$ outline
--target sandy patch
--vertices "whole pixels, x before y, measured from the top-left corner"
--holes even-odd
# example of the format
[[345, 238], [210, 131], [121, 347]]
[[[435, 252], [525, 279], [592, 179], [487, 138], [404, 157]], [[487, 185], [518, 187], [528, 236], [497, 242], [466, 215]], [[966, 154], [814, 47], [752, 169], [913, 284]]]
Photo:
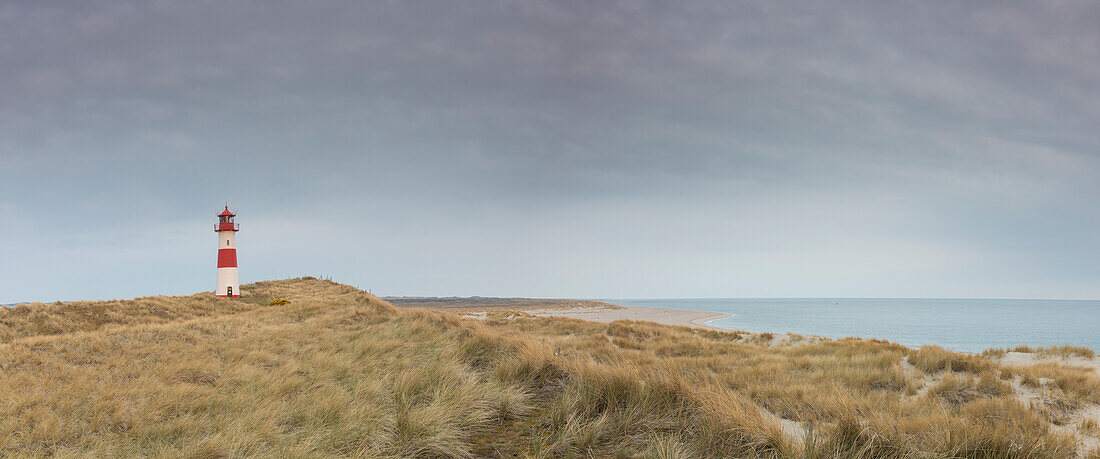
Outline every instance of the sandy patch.
[[1021, 383], [1018, 377], [1011, 382], [1017, 399], [1027, 406], [1044, 408], [1061, 418], [1059, 422], [1053, 422], [1049, 425], [1053, 431], [1075, 435], [1078, 440], [1078, 456], [1086, 457], [1087, 452], [1100, 448], [1100, 438], [1091, 435], [1086, 429], [1082, 429], [1082, 424], [1090, 421], [1095, 423], [1100, 421], [1100, 405], [1090, 404], [1068, 409], [1058, 414], [1057, 404], [1058, 398], [1056, 394], [1048, 388], [1046, 382], [1039, 379], [1043, 387], [1037, 388], [1031, 388]]
[[[731, 314], [701, 311], [649, 307], [612, 305], [589, 305], [574, 307], [557, 307], [515, 308], [514, 311], [521, 311], [525, 315], [543, 317], [563, 317], [605, 323], [609, 323], [620, 320], [647, 321], [668, 325], [717, 330], [741, 334], [737, 341], [773, 347], [821, 343], [826, 339], [815, 335], [801, 335], [790, 333], [785, 334], [761, 332], [750, 332], [721, 328], [710, 325], [711, 321], [731, 316]], [[488, 317], [490, 311], [471, 308], [462, 311], [459, 316], [483, 320]]]
[[616, 309], [604, 307], [584, 307], [564, 309], [525, 309], [526, 313], [537, 316], [565, 317], [604, 323], [608, 323], [620, 320], [647, 321], [670, 325], [719, 330], [725, 330], [708, 324], [709, 321], [730, 316], [729, 314], [699, 311], [633, 306], [620, 306]]
[[999, 363], [1005, 366], [1009, 366], [1030, 365], [1040, 363], [1055, 362], [1067, 366], [1086, 368], [1091, 369], [1098, 374], [1100, 374], [1100, 357], [1091, 359], [1079, 356], [1066, 357], [1057, 355], [1042, 356], [1031, 353], [1017, 352], [1007, 352], [999, 359]]
[[[1039, 378], [1040, 387], [1036, 388], [1029, 387], [1021, 383], [1018, 376], [1012, 383], [1017, 399], [1023, 403], [1032, 406], [1045, 407], [1061, 418], [1059, 422], [1051, 424], [1051, 428], [1056, 431], [1074, 434], [1079, 440], [1078, 454], [1084, 458], [1088, 451], [1100, 449], [1100, 439], [1081, 427], [1086, 423], [1100, 423], [1100, 405], [1088, 404], [1058, 412], [1058, 393], [1049, 386], [1051, 381], [1044, 378]], [[1032, 353], [1011, 351], [995, 360], [1004, 366], [1026, 366], [1045, 363], [1056, 363], [1066, 366], [1090, 369], [1100, 375], [1100, 358], [1091, 359], [1080, 356], [1043, 355]]]

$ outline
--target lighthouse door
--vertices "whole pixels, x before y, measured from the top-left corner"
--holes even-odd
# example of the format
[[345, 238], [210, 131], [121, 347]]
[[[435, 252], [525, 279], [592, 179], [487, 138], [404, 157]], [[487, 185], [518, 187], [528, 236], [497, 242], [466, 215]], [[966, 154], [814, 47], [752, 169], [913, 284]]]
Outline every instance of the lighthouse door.
[[233, 287], [231, 286], [227, 286], [227, 296], [232, 297], [233, 295]]

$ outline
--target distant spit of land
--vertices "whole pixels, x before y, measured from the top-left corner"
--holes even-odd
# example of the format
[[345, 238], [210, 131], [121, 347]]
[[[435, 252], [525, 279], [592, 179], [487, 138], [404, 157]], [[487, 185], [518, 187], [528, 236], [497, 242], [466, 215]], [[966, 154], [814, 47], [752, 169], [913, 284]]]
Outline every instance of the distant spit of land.
[[562, 309], [584, 307], [606, 308], [610, 309], [619, 308], [620, 306], [598, 301], [566, 299], [484, 297], [477, 296], [468, 297], [381, 297], [397, 307], [443, 309], [453, 310], [462, 309], [514, 309], [547, 308]]
[[489, 311], [501, 309], [515, 310], [536, 316], [564, 317], [604, 323], [609, 323], [621, 320], [646, 321], [670, 325], [719, 329], [708, 324], [709, 321], [730, 316], [727, 314], [701, 311], [635, 306], [623, 306], [605, 302], [589, 300], [557, 299], [476, 297], [388, 297], [382, 298], [396, 306], [403, 307], [415, 307], [452, 310], [466, 317], [485, 318]]

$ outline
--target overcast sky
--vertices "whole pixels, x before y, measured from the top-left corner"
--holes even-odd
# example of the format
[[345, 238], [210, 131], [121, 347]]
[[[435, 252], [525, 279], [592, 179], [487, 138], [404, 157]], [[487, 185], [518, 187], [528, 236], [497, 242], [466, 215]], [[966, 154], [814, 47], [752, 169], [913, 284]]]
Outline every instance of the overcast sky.
[[581, 297], [901, 297], [1100, 298], [1100, 5], [1093, 1], [959, 2], [718, 2], [409, 1], [405, 2], [36, 2], [0, 2], [0, 303], [191, 293], [214, 288], [217, 241], [211, 227], [225, 202], [238, 214], [241, 282], [321, 274], [384, 295], [451, 295]]

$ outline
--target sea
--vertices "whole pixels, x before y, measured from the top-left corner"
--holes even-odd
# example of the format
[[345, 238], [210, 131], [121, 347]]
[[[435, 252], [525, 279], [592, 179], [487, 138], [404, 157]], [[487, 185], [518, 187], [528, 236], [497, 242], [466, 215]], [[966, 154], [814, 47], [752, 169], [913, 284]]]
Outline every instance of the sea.
[[987, 349], [1013, 347], [1020, 345], [1039, 347], [1058, 345], [1084, 346], [1100, 352], [1100, 300], [938, 299], [820, 299], [616, 299], [602, 300], [613, 304], [730, 313], [729, 317], [710, 320], [709, 324], [718, 328], [756, 332], [791, 333], [839, 338], [852, 336], [883, 339], [911, 347], [934, 345], [961, 352], [980, 352]]

